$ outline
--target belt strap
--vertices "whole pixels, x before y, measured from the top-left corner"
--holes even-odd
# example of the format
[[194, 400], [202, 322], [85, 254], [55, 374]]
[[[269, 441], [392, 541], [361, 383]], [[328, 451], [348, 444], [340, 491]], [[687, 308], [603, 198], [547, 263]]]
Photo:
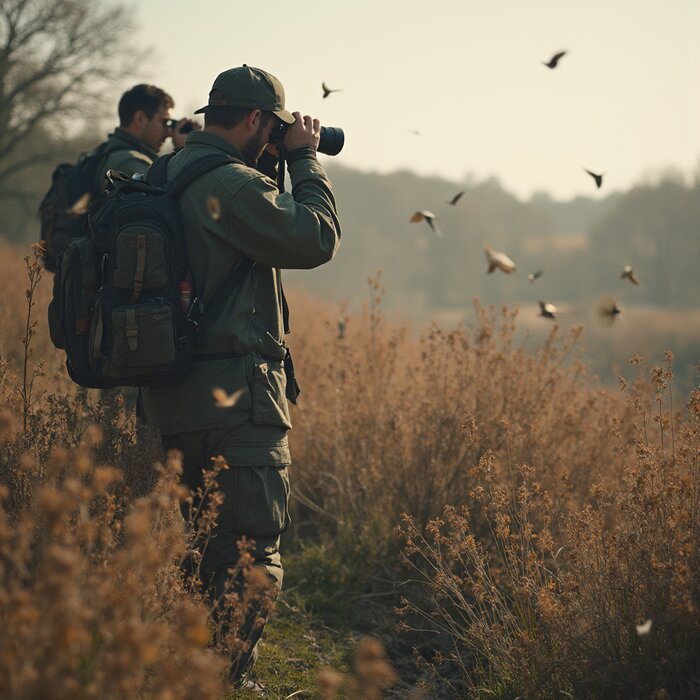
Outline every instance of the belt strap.
[[205, 361], [213, 361], [226, 359], [239, 358], [245, 357], [245, 354], [232, 352], [220, 352], [216, 353], [210, 353], [198, 355], [194, 356], [194, 362]]

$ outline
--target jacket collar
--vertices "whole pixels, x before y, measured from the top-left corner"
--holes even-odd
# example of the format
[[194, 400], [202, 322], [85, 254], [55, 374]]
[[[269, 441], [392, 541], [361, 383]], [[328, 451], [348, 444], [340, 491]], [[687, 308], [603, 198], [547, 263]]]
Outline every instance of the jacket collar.
[[204, 146], [214, 148], [222, 151], [227, 154], [235, 157], [240, 160], [244, 160], [242, 155], [238, 148], [221, 137], [209, 132], [199, 131], [189, 134], [185, 143], [185, 149], [192, 148], [198, 148]]
[[109, 136], [109, 140], [124, 146], [124, 150], [136, 150], [148, 156], [153, 160], [157, 158], [159, 154], [143, 141], [122, 127], [118, 127]]

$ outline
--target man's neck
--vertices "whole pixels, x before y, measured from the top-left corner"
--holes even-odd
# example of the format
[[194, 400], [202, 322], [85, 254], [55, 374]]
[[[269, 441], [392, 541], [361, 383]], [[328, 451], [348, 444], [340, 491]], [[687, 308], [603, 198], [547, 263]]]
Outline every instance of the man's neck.
[[203, 130], [206, 133], [210, 133], [224, 140], [233, 146], [238, 150], [242, 152], [245, 142], [244, 135], [240, 133], [240, 130], [235, 127], [230, 129], [216, 125], [211, 126], [205, 126]]

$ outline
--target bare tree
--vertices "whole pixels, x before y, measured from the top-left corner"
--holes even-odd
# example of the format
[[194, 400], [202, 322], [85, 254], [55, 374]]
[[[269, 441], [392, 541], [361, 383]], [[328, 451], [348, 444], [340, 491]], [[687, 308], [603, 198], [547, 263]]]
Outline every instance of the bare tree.
[[133, 25], [126, 8], [119, 3], [90, 0], [0, 0], [0, 190], [11, 191], [6, 180], [20, 171], [52, 157], [45, 147], [37, 148], [33, 141], [39, 139], [49, 147], [51, 142], [60, 143], [69, 123], [98, 115], [112, 96], [111, 86], [133, 72], [146, 53], [132, 46]]

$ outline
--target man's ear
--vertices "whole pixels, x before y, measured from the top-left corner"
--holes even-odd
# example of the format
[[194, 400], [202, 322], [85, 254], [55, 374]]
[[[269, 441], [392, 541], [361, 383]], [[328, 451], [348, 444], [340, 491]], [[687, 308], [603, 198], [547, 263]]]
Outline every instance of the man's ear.
[[144, 126], [149, 120], [147, 116], [143, 110], [137, 110], [134, 114], [130, 123], [129, 128], [139, 130], [141, 130]]
[[248, 130], [252, 132], [256, 132], [258, 128], [261, 119], [262, 111], [259, 109], [253, 109], [248, 115], [246, 122], [246, 126]]

